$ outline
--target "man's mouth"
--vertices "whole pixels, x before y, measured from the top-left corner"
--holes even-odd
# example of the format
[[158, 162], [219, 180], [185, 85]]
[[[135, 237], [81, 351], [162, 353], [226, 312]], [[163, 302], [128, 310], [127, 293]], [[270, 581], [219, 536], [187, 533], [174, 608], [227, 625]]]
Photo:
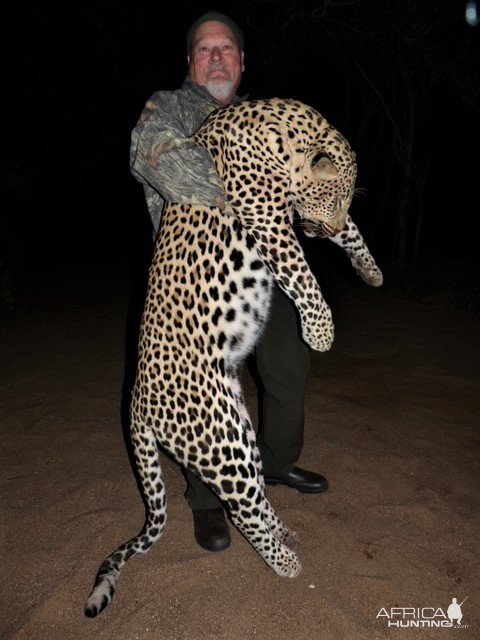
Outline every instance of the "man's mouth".
[[213, 69], [208, 73], [209, 78], [215, 78], [217, 77], [228, 78], [228, 72], [224, 69]]

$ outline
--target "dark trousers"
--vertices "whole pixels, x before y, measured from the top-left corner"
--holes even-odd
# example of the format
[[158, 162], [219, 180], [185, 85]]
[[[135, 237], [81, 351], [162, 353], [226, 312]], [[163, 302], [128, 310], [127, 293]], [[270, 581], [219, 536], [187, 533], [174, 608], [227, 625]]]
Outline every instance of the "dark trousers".
[[[270, 316], [261, 338], [255, 349], [256, 366], [261, 383], [259, 421], [257, 440], [261, 455], [265, 475], [278, 475], [292, 470], [301, 453], [303, 442], [304, 410], [304, 399], [310, 366], [310, 357], [308, 348], [300, 338], [300, 329], [294, 305], [276, 286], [273, 293]], [[222, 505], [216, 495], [211, 491], [190, 471], [183, 471], [187, 481], [186, 497], [191, 509], [211, 509]]]

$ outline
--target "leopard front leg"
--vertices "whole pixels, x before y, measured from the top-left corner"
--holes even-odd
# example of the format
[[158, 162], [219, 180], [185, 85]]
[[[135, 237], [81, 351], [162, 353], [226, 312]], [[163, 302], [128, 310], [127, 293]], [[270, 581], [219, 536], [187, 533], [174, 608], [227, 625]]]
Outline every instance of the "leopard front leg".
[[319, 286], [307, 263], [302, 249], [295, 235], [287, 217], [276, 233], [282, 238], [279, 244], [272, 233], [262, 233], [262, 226], [252, 231], [259, 254], [278, 285], [295, 304], [300, 316], [303, 340], [313, 349], [322, 352], [329, 350], [334, 338], [334, 329], [331, 311], [322, 294]]
[[[336, 244], [344, 250], [350, 259], [352, 265], [358, 274], [366, 284], [377, 288], [383, 284], [383, 275], [358, 228], [353, 221], [349, 214], [347, 215], [345, 227], [342, 231], [332, 236], [328, 236], [329, 240]], [[305, 235], [310, 238], [319, 237], [323, 238], [326, 237], [320, 225], [313, 221], [304, 219], [301, 222], [302, 229]]]
[[313, 349], [322, 352], [326, 351], [330, 349], [334, 339], [334, 328], [331, 310], [325, 301], [319, 289], [314, 300], [308, 300], [301, 303], [297, 306], [300, 315], [302, 330], [302, 336], [306, 343]]
[[348, 214], [344, 229], [339, 233], [328, 238], [333, 242], [342, 248], [347, 253], [354, 268], [366, 284], [377, 288], [383, 284], [383, 275], [358, 228]]

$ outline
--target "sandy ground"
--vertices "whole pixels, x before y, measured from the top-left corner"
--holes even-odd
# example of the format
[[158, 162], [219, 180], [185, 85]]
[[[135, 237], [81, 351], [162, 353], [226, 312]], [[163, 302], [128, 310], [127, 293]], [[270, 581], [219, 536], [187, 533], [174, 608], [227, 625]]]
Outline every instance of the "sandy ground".
[[[229, 550], [213, 555], [195, 545], [180, 469], [164, 457], [170, 520], [165, 534], [146, 557], [134, 559], [123, 570], [113, 603], [95, 620], [85, 618], [82, 611], [99, 564], [110, 551], [141, 529], [143, 509], [125, 447], [120, 414], [124, 366], [124, 339], [128, 300], [127, 276], [108, 273], [32, 281], [24, 293], [30, 299], [0, 331], [0, 395], [2, 442], [2, 586], [0, 632], [1, 639], [76, 640], [103, 638], [118, 640], [248, 640], [255, 638], [282, 640], [370, 640], [378, 638], [480, 638], [479, 481], [479, 324], [437, 309], [394, 299], [388, 291], [346, 286], [335, 296], [336, 343], [329, 354], [313, 354], [302, 466], [324, 472], [332, 486], [325, 495], [309, 496], [281, 487], [269, 487], [268, 495], [283, 520], [300, 534], [303, 572], [295, 581], [278, 578], [235, 530]], [[386, 615], [394, 607], [424, 608], [423, 617], [441, 621], [453, 597], [463, 602], [463, 628], [389, 629]], [[245, 372], [245, 390], [252, 415], [256, 410], [256, 391], [250, 376]], [[396, 621], [420, 620], [396, 615]]]

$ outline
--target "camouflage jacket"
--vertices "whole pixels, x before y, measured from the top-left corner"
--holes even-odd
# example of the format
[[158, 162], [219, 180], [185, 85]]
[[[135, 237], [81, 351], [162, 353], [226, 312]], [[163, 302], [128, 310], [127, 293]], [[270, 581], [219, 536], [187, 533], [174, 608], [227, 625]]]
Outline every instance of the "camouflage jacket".
[[[210, 95], [206, 89], [195, 84], [187, 78], [180, 89], [175, 91], [158, 91], [148, 100], [131, 137], [130, 165], [133, 175], [143, 184], [150, 217], [156, 234], [159, 228], [162, 210], [165, 202], [174, 202], [217, 206], [224, 210], [227, 205], [222, 181], [218, 175], [212, 159], [207, 150], [194, 144], [188, 139], [211, 113], [221, 105]], [[242, 99], [235, 97], [234, 103]]]

